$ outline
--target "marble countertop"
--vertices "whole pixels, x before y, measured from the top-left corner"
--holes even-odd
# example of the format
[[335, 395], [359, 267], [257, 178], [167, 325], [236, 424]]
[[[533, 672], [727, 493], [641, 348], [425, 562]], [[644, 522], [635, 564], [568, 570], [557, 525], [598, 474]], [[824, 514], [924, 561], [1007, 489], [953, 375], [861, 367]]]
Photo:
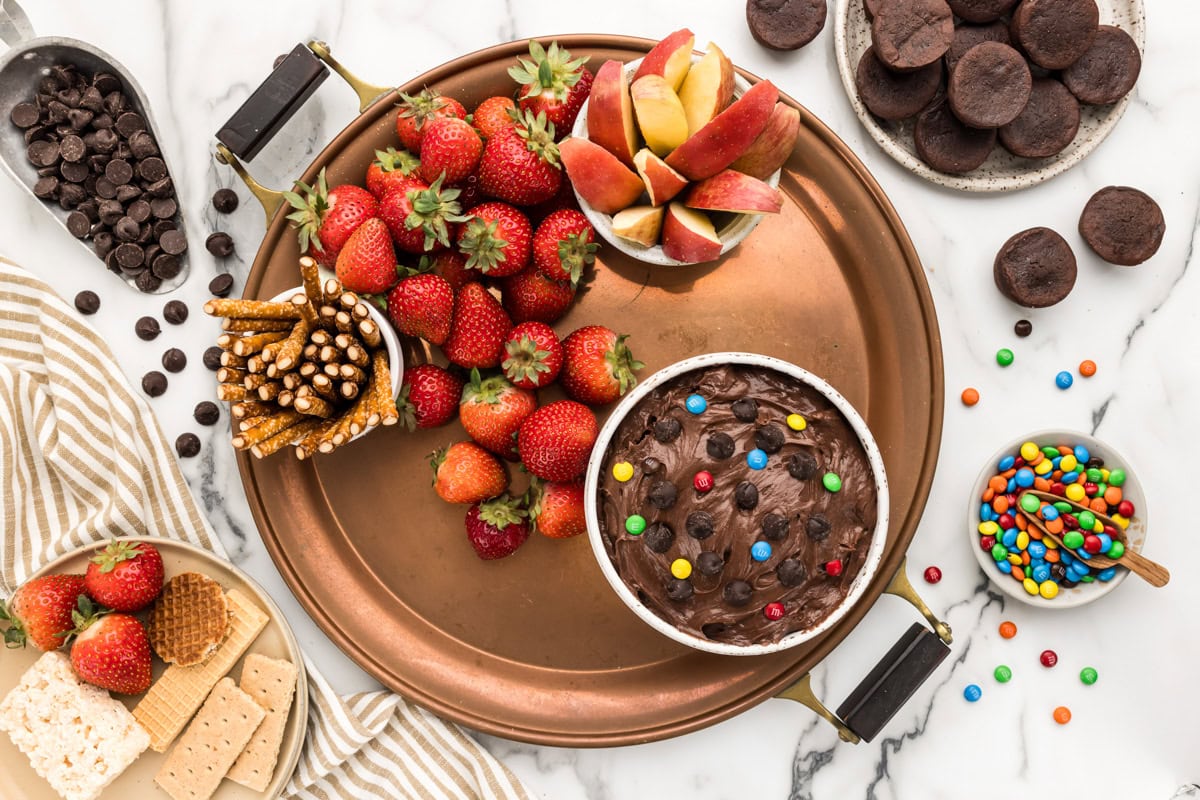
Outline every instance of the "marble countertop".
[[[105, 335], [135, 386], [169, 346], [184, 348], [192, 362], [152, 404], [169, 439], [193, 429], [192, 407], [212, 395], [212, 375], [199, 364], [213, 327], [200, 311], [210, 276], [227, 267], [240, 290], [264, 227], [258, 208], [230, 171], [212, 160], [213, 133], [266, 75], [275, 56], [310, 38], [323, 38], [349, 67], [376, 83], [399, 83], [458, 55], [510, 39], [567, 32], [623, 33], [657, 38], [686, 24], [701, 43], [715, 39], [737, 64], [771, 79], [829, 125], [863, 160], [897, 207], [923, 261], [942, 329], [946, 384], [945, 426], [938, 472], [909, 560], [913, 580], [931, 563], [944, 570], [942, 583], [918, 588], [956, 633], [952, 654], [872, 744], [840, 744], [832, 728], [795, 703], [773, 700], [706, 730], [664, 742], [596, 751], [537, 747], [484, 736], [482, 740], [543, 798], [910, 798], [1009, 797], [1037, 793], [1105, 798], [1200, 798], [1200, 695], [1191, 684], [1200, 655], [1196, 610], [1200, 605], [1189, 460], [1200, 443], [1200, 416], [1194, 410], [1200, 386], [1200, 275], [1192, 263], [1200, 216], [1200, 75], [1194, 53], [1200, 5], [1150, 1], [1146, 62], [1131, 105], [1115, 132], [1083, 164], [1042, 186], [1009, 195], [970, 196], [939, 189], [905, 172], [875, 145], [854, 117], [836, 72], [831, 25], [804, 51], [778, 54], [759, 47], [746, 30], [743, 3], [732, 0], [626, 0], [597, 4], [472, 0], [450, 3], [308, 0], [274, 3], [39, 0], [25, 5], [37, 32], [85, 38], [114, 55], [137, 76], [150, 100], [192, 230], [191, 280], [171, 296], [188, 302], [193, 316], [147, 345], [134, 337], [132, 320], [160, 312], [165, 296], [138, 296], [105, 272], [11, 181], [0, 180], [0, 252], [38, 273], [69, 300], [82, 287], [96, 290], [104, 305], [89, 321]], [[1158, 591], [1133, 578], [1099, 603], [1059, 613], [1019, 605], [992, 589], [963, 541], [962, 507], [981, 461], [1005, 440], [1024, 431], [1057, 426], [1095, 432], [1137, 465], [1153, 508], [1148, 553], [1172, 568], [1173, 582]], [[239, 482], [224, 423], [202, 430], [203, 453], [182, 463], [190, 485], [236, 562], [262, 582], [284, 609], [305, 649], [342, 692], [374, 688], [373, 682], [328, 641], [293, 600], [258, 538]], [[1079, 256], [1080, 278], [1072, 296], [1053, 308], [1025, 314], [994, 291], [990, 267], [996, 250], [1013, 232], [1036, 225], [1055, 227]], [[1137, 269], [1106, 266], [1089, 251], [1075, 231], [1079, 210], [1092, 191], [1109, 184], [1136, 185], [1161, 203], [1168, 230], [1158, 255]], [[331, 79], [252, 166], [265, 184], [284, 186], [356, 112], [354, 97]], [[813, 675], [817, 693], [836, 706], [914, 616], [902, 602], [885, 597]], [[1064, 392], [1054, 387], [1054, 374], [1087, 358], [1100, 365], [1096, 376]], [[228, 230], [241, 249], [220, 266], [201, 247], [206, 234]], [[237, 214], [219, 218], [208, 203], [214, 189], [231, 184], [244, 200]], [[968, 384], [979, 388], [983, 401], [968, 410], [957, 399]], [[1003, 371], [993, 360], [1000, 346], [1016, 350], [1017, 363]], [[1035, 324], [1033, 336], [1018, 341], [1011, 325], [1025, 315]], [[1083, 664], [1099, 669], [1100, 682], [1085, 688], [1076, 675]], [[1048, 671], [1038, 664], [1038, 652], [1055, 648], [1061, 665]], [[1008, 618], [1020, 627], [1017, 639], [1001, 640], [996, 626]], [[1014, 668], [1013, 682], [998, 685], [991, 672], [1001, 662]], [[1050, 717], [1058, 704], [1072, 708], [1074, 721], [1059, 727]], [[983, 686], [983, 700], [969, 705], [961, 695], [968, 682]]]

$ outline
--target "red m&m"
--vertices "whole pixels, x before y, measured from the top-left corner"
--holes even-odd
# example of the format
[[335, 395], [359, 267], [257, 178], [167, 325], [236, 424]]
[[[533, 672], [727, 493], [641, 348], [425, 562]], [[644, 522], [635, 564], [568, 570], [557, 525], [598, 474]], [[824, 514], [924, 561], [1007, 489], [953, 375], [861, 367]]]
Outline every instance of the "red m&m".
[[693, 481], [694, 488], [699, 492], [706, 493], [714, 487], [714, 480], [712, 474], [707, 471], [701, 471], [695, 474]]

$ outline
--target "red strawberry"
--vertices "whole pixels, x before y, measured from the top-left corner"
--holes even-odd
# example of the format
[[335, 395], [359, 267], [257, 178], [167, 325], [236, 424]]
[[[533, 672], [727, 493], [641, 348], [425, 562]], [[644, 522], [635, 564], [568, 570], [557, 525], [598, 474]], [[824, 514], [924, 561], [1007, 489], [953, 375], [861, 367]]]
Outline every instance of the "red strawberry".
[[563, 341], [565, 359], [561, 379], [562, 386], [569, 396], [584, 403], [599, 405], [613, 402], [636, 384], [634, 372], [643, 368], [645, 364], [636, 360], [625, 343], [626, 334], [619, 335], [604, 326], [593, 325], [581, 328], [568, 335]]
[[525, 112], [521, 122], [497, 132], [486, 143], [479, 168], [480, 189], [488, 195], [516, 205], [533, 205], [552, 198], [560, 188], [563, 178], [558, 148], [554, 141], [554, 125], [547, 122], [544, 114], [535, 115]]
[[425, 127], [421, 150], [421, 176], [431, 183], [442, 177], [446, 185], [455, 185], [463, 181], [474, 172], [482, 155], [483, 143], [478, 133], [465, 121], [454, 117], [433, 119]]
[[71, 663], [77, 675], [84, 681], [119, 694], [141, 694], [149, 689], [151, 682], [151, 650], [146, 630], [137, 618], [121, 613], [113, 613], [102, 616], [78, 619], [77, 635], [70, 652]]
[[90, 559], [85, 576], [86, 591], [93, 600], [116, 611], [125, 612], [134, 612], [146, 607], [161, 593], [164, 579], [163, 561], [159, 552], [151, 543], [123, 541], [113, 539], [105, 548]]
[[463, 441], [454, 444], [433, 454], [431, 465], [434, 471], [434, 488], [440, 498], [449, 503], [476, 503], [495, 497], [505, 491], [508, 486], [509, 479], [500, 461], [493, 455], [475, 443]]
[[514, 322], [536, 321], [551, 323], [562, 317], [570, 307], [577, 293], [573, 284], [550, 280], [535, 267], [531, 266], [520, 273], [504, 279], [500, 282], [503, 306]]
[[518, 461], [515, 436], [521, 424], [537, 407], [537, 399], [533, 392], [513, 386], [503, 376], [493, 376], [481, 381], [479, 370], [472, 370], [471, 379], [463, 390], [459, 411], [460, 420], [467, 434], [486, 449], [510, 461]]
[[442, 345], [449, 336], [453, 311], [454, 292], [449, 282], [435, 274], [426, 273], [404, 276], [391, 290], [386, 297], [388, 317], [399, 332], [409, 336], [416, 336], [436, 345]]
[[480, 283], [469, 283], [460, 290], [455, 297], [453, 318], [450, 334], [442, 348], [446, 356], [451, 362], [467, 368], [488, 368], [498, 366], [504, 352], [504, 341], [512, 327], [512, 323], [498, 301]]
[[27, 641], [43, 652], [59, 649], [65, 642], [67, 636], [75, 627], [72, 615], [82, 599], [87, 604], [83, 575], [49, 575], [31, 580], [19, 587], [7, 604], [0, 603], [0, 619], [12, 623], [4, 633], [4, 641], [7, 647], [23, 647]]
[[368, 168], [366, 175], [366, 188], [378, 200], [393, 188], [406, 184], [412, 178], [420, 180], [420, 161], [416, 156], [406, 151], [389, 147], [384, 151], [375, 150], [376, 160]]
[[459, 189], [442, 189], [440, 179], [429, 186], [419, 185], [406, 190], [402, 188], [391, 191], [380, 202], [379, 216], [386, 224], [397, 247], [404, 252], [419, 254], [434, 252], [449, 247], [454, 223], [464, 220], [457, 201]]
[[532, 498], [529, 511], [534, 530], [547, 537], [557, 539], [573, 537], [587, 532], [584, 507], [584, 481], [560, 482], [544, 482], [535, 477], [531, 482], [530, 493]]
[[379, 207], [375, 197], [359, 186], [344, 184], [329, 190], [323, 168], [313, 188], [298, 180], [296, 184], [304, 194], [292, 190], [284, 193], [284, 199], [296, 210], [286, 217], [297, 226], [301, 253], [311, 256], [323, 266], [332, 269], [341, 250], [350, 237], [363, 222], [378, 215]]
[[518, 435], [518, 450], [523, 464], [529, 472], [545, 480], [559, 482], [574, 480], [584, 472], [598, 433], [598, 425], [594, 413], [584, 405], [571, 400], [562, 400], [551, 403], [536, 410], [522, 423]]
[[465, 108], [458, 101], [443, 95], [435, 95], [427, 88], [414, 96], [401, 93], [401, 102], [397, 104], [399, 110], [396, 122], [396, 131], [405, 148], [414, 153], [420, 153], [423, 135], [427, 124], [430, 120], [440, 117], [452, 117], [463, 119], [467, 116]]
[[386, 291], [396, 280], [396, 256], [386, 224], [377, 217], [366, 221], [353, 233], [340, 252], [335, 267], [335, 274], [347, 290], [363, 294], [378, 294]]
[[441, 367], [431, 364], [422, 364], [404, 371], [400, 395], [397, 400], [397, 405], [402, 421], [410, 431], [441, 426], [452, 420], [457, 412], [464, 383], [462, 379]]
[[490, 138], [499, 131], [513, 124], [516, 105], [510, 97], [504, 96], [494, 96], [486, 99], [477, 106], [472, 116], [472, 120], [476, 129], [484, 139]]
[[518, 324], [510, 332], [505, 344], [506, 355], [501, 365], [506, 377], [518, 388], [535, 389], [547, 386], [556, 380], [562, 367], [564, 356], [562, 346], [552, 328], [543, 322], [531, 321]]
[[581, 212], [573, 210], [559, 210], [547, 216], [539, 226], [533, 238], [533, 261], [539, 271], [549, 278], [559, 281], [570, 281], [577, 285], [586, 265], [594, 262], [594, 255], [599, 246], [594, 243], [594, 228]]
[[502, 277], [520, 272], [528, 265], [531, 251], [532, 227], [528, 217], [514, 206], [500, 202], [487, 202], [473, 208], [470, 217], [462, 228], [458, 240], [458, 248], [468, 256], [467, 267], [475, 269], [491, 277]]
[[432, 273], [440, 276], [446, 280], [454, 291], [458, 291], [466, 284], [477, 280], [478, 273], [466, 268], [467, 256], [456, 249], [448, 249], [432, 254], [422, 256], [419, 263], [419, 271]]
[[561, 138], [570, 132], [582, 105], [589, 95], [594, 76], [584, 65], [588, 58], [571, 59], [570, 53], [553, 41], [547, 49], [536, 41], [530, 40], [530, 59], [518, 59], [518, 65], [508, 69], [509, 76], [524, 87], [518, 92], [521, 111], [531, 111], [535, 114], [545, 113], [547, 118], [559, 132]]
[[506, 495], [491, 501], [472, 506], [467, 512], [465, 524], [468, 540], [481, 560], [493, 560], [512, 555], [529, 537], [529, 525], [526, 511], [517, 500]]

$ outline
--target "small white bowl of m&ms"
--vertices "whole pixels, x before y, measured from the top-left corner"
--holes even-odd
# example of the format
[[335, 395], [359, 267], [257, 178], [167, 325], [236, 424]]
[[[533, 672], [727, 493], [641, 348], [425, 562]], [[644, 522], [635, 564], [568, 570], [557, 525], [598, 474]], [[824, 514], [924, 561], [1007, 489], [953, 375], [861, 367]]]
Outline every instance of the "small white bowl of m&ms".
[[[1002, 592], [1025, 603], [1048, 608], [1072, 608], [1095, 600], [1113, 591], [1127, 576], [1129, 570], [1119, 565], [1101, 569], [1088, 563], [1094, 556], [1121, 557], [1126, 546], [1138, 552], [1144, 547], [1147, 525], [1144, 491], [1128, 461], [1108, 445], [1090, 434], [1066, 430], [1043, 430], [1009, 441], [986, 461], [972, 487], [967, 508], [967, 522], [972, 551], [984, 572]], [[1025, 490], [1048, 493], [1062, 499], [1055, 502], [1038, 501]], [[1037, 524], [1062, 538], [1062, 547], [1043, 535]], [[1108, 516], [1122, 530], [1110, 529], [1097, 516]]]

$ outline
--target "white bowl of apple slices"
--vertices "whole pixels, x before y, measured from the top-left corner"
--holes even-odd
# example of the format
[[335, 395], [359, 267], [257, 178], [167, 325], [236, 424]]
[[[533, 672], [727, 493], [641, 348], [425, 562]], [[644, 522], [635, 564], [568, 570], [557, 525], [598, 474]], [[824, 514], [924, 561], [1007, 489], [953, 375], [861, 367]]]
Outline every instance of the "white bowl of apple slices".
[[741, 243], [766, 214], [780, 213], [783, 198], [778, 189], [782, 167], [793, 150], [800, 126], [800, 111], [778, 99], [778, 89], [767, 79], [752, 86], [736, 72], [729, 58], [712, 42], [704, 55], [693, 52], [694, 34], [685, 28], [661, 40], [644, 58], [626, 63], [607, 61], [597, 70], [588, 101], [583, 105], [570, 136], [560, 143], [561, 158], [582, 209], [600, 235], [621, 252], [651, 264], [671, 266], [713, 261]]

